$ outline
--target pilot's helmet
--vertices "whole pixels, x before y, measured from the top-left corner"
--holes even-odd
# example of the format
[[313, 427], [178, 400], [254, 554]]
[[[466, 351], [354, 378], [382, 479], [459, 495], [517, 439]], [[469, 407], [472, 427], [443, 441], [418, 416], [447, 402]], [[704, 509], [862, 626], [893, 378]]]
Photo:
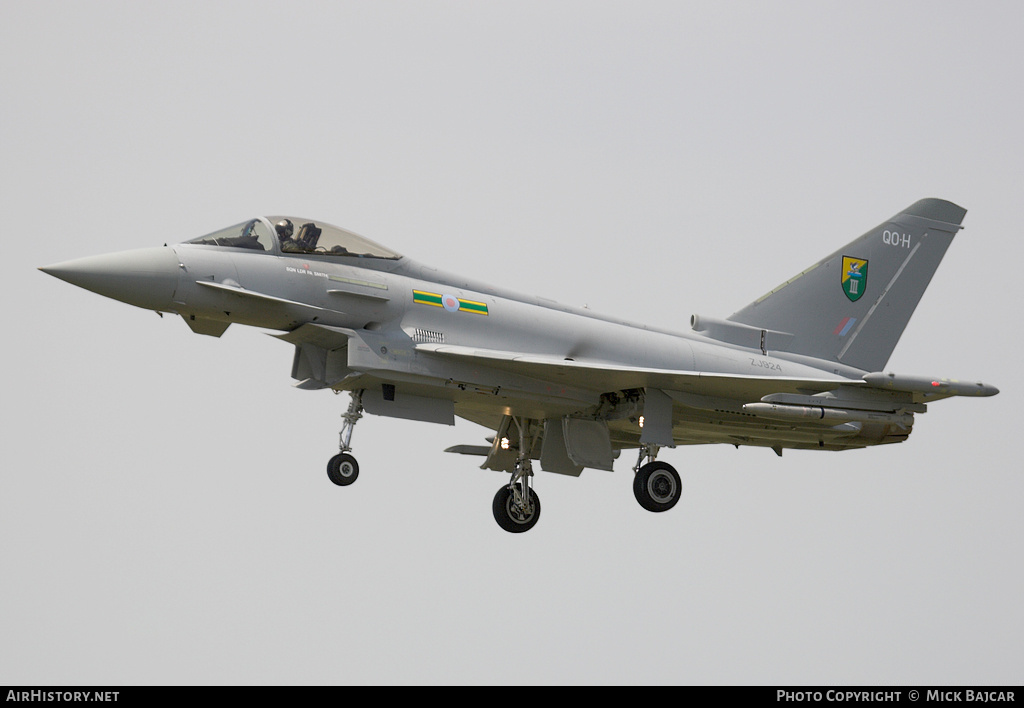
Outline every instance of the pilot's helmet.
[[275, 229], [280, 239], [284, 240], [291, 239], [293, 232], [293, 223], [288, 219], [283, 219], [275, 224]]

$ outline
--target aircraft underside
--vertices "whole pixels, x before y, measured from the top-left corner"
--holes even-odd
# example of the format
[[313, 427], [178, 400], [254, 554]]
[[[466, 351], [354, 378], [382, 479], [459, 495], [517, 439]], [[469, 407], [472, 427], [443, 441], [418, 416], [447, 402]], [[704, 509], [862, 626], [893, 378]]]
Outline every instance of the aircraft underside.
[[[695, 411], [678, 411], [673, 414], [672, 434], [675, 445], [723, 444], [766, 447], [774, 449], [804, 449], [833, 451], [864, 448], [872, 445], [904, 442], [912, 431], [912, 425], [905, 429], [891, 424], [861, 423], [857, 429], [850, 428], [835, 430], [834, 426], [822, 425], [767, 424], [763, 421], [737, 415], [724, 414], [718, 418]], [[640, 434], [634, 421], [609, 421], [608, 425], [612, 447], [616, 450], [641, 448]], [[493, 430], [499, 429], [503, 416], [456, 405], [456, 416]]]
[[[366, 404], [381, 415], [452, 424], [457, 416], [493, 431], [480, 445], [457, 445], [446, 451], [483, 458], [482, 468], [511, 474], [511, 481], [499, 489], [492, 506], [497, 523], [508, 532], [528, 531], [539, 519], [540, 501], [533, 487], [534, 463], [545, 471], [578, 477], [585, 467], [610, 470], [625, 450], [636, 450], [634, 493], [638, 503], [649, 511], [662, 512], [674, 507], [681, 495], [681, 478], [671, 465], [656, 458], [663, 447], [704, 444], [767, 447], [781, 456], [784, 449], [824, 450], [837, 451], [905, 441], [912, 431], [913, 414], [824, 409], [818, 421], [775, 421], [744, 412], [742, 399], [729, 401], [673, 392], [695, 406], [672, 402], [669, 407], [671, 440], [652, 441], [644, 436], [644, 412], [655, 409], [644, 400], [664, 393], [634, 389], [593, 395], [596, 406], [568, 399], [559, 405], [534, 400], [528, 392], [487, 390], [446, 381], [428, 381], [413, 376], [391, 383], [379, 375], [350, 375], [346, 383], [352, 397], [340, 438], [340, 452], [328, 463], [328, 476], [341, 487], [352, 483], [358, 474], [358, 465], [351, 453], [352, 431]], [[827, 418], [826, 410], [848, 419], [838, 422]]]

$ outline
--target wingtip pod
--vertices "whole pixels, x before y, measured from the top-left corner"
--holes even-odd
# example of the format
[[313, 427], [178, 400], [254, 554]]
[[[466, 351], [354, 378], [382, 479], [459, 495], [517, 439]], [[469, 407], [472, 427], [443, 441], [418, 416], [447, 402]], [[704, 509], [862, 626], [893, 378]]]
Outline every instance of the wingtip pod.
[[944, 396], [964, 396], [983, 397], [994, 396], [1000, 392], [996, 387], [979, 382], [966, 382], [949, 379], [935, 379], [926, 377], [898, 375], [893, 373], [876, 372], [863, 375], [863, 380], [869, 385], [876, 388], [901, 391], [912, 393], [929, 394]]

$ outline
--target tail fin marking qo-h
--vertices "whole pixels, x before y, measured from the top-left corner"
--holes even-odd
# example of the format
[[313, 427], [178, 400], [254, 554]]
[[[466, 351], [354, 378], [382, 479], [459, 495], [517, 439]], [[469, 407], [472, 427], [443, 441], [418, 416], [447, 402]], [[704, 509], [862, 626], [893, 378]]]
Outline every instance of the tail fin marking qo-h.
[[949, 201], [924, 198], [729, 317], [730, 321], [791, 334], [786, 351], [841, 363], [867, 371], [878, 371], [883, 369], [967, 212]]

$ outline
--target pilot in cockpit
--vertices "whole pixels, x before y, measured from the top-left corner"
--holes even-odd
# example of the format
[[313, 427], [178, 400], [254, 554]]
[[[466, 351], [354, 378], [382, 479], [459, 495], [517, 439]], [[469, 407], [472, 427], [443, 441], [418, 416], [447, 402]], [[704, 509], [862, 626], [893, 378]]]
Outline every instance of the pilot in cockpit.
[[282, 252], [302, 252], [302, 248], [293, 238], [293, 223], [288, 219], [284, 219], [276, 223], [275, 227], [280, 243]]

